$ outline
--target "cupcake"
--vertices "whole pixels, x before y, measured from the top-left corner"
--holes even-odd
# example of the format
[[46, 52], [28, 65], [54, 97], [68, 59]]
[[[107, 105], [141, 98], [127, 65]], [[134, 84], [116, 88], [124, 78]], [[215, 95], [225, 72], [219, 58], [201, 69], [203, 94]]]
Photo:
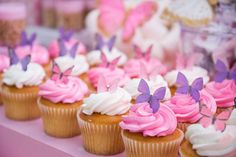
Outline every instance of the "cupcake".
[[23, 31], [21, 35], [21, 41], [19, 46], [17, 46], [15, 50], [17, 55], [21, 58], [22, 58], [27, 55], [31, 55], [31, 61], [39, 64], [43, 66], [47, 75], [51, 74], [50, 73], [50, 61], [49, 54], [46, 48], [43, 46], [39, 44], [35, 41], [37, 37], [36, 33], [31, 34], [28, 38], [26, 32]]
[[73, 68], [71, 67], [63, 72], [55, 62], [53, 68], [53, 73], [52, 77], [39, 87], [39, 94], [38, 105], [41, 111], [43, 122], [44, 131], [50, 136], [61, 137], [65, 138], [68, 137], [72, 137], [80, 134], [80, 130], [76, 118], [76, 113], [82, 104], [82, 100], [88, 93], [88, 88], [86, 84], [81, 80], [79, 78], [70, 76]]
[[118, 57], [114, 59], [111, 61], [109, 61], [104, 52], [103, 54], [102, 52], [101, 56], [102, 64], [101, 62], [100, 66], [96, 67], [90, 69], [87, 74], [90, 81], [94, 87], [97, 87], [97, 85], [99, 77], [101, 74], [104, 75], [105, 78], [108, 83], [111, 83], [111, 81], [117, 79], [119, 80], [118, 85], [119, 86], [124, 86], [125, 84], [129, 79], [129, 78], [125, 73], [123, 69], [116, 67], [117, 63], [118, 64], [120, 57]]
[[155, 72], [158, 74], [163, 75], [167, 72], [167, 68], [159, 61], [160, 60], [154, 57], [151, 57], [152, 45], [148, 47], [148, 49], [147, 50], [143, 52], [136, 44], [134, 47], [134, 49], [136, 54], [134, 59], [131, 59], [125, 64], [124, 69], [127, 75], [132, 78], [136, 78], [140, 77], [140, 74], [141, 64], [145, 64], [144, 65], [146, 68], [148, 73], [156, 71]]
[[119, 124], [122, 129], [122, 137], [124, 142], [125, 148], [125, 153], [127, 157], [133, 156], [138, 157], [148, 156], [149, 157], [164, 157], [177, 156], [181, 142], [183, 139], [184, 135], [182, 131], [176, 128], [177, 126], [177, 121], [174, 113], [168, 106], [159, 102], [165, 97], [165, 87], [158, 88], [152, 96], [147, 83], [142, 79], [140, 82], [138, 89], [142, 92], [137, 99], [137, 104], [133, 105], [130, 110], [128, 114], [122, 117], [122, 122]]
[[236, 137], [235, 133], [236, 129], [236, 125], [226, 125], [225, 123], [228, 118], [229, 118], [230, 114], [231, 111], [226, 111], [222, 112], [217, 116], [213, 115], [209, 110], [204, 109], [202, 109], [206, 111], [201, 111], [205, 117], [201, 119], [200, 124], [194, 124], [188, 127], [187, 131], [185, 135], [186, 141], [182, 143], [181, 149], [181, 153], [182, 157], [199, 157], [203, 156], [212, 157], [234, 157], [236, 152]]
[[78, 42], [80, 46], [77, 49], [76, 53], [81, 54], [85, 54], [86, 52], [86, 48], [84, 44], [80, 42], [75, 38], [73, 38], [74, 32], [69, 30], [70, 31], [67, 31], [62, 28], [60, 30], [59, 28], [60, 37], [58, 39], [51, 42], [48, 47], [48, 50], [51, 58], [55, 58], [59, 56], [60, 50], [60, 46], [58, 41], [63, 40], [65, 43], [66, 48], [69, 49], [76, 43]]
[[128, 92], [118, 86], [118, 80], [113, 80], [112, 83], [107, 83], [103, 75], [102, 74], [99, 78], [98, 92], [90, 95], [88, 98], [86, 98], [80, 112], [77, 113], [78, 122], [80, 126], [83, 141], [83, 145], [86, 151], [94, 154], [103, 155], [112, 155], [120, 153], [124, 151], [124, 147], [123, 142], [121, 136], [121, 128], [118, 126], [121, 120], [121, 116], [127, 113], [130, 108], [131, 104], [131, 97]]
[[203, 79], [201, 78], [196, 78], [190, 86], [189, 83], [186, 77], [182, 73], [178, 73], [177, 81], [175, 82], [180, 85], [176, 93], [170, 100], [165, 102], [165, 106], [166, 105], [172, 109], [176, 116], [178, 124], [178, 128], [185, 132], [188, 126], [192, 124], [197, 123], [202, 117], [202, 116], [199, 112], [199, 108], [201, 104], [205, 104], [210, 111], [214, 113], [216, 112], [216, 103], [213, 97], [204, 89], [202, 89], [203, 87]]
[[0, 54], [0, 61], [1, 59], [0, 66], [0, 105], [2, 105], [1, 91], [2, 85], [3, 72], [10, 66], [10, 60], [8, 56], [3, 54]]
[[128, 92], [129, 92], [132, 97], [133, 101], [135, 101], [135, 100], [140, 93], [139, 94], [138, 87], [139, 83], [142, 77], [147, 83], [149, 85], [151, 94], [153, 94], [157, 88], [164, 87], [166, 88], [166, 91], [164, 99], [166, 100], [170, 99], [171, 95], [170, 88], [169, 90], [168, 85], [167, 83], [161, 75], [156, 74], [156, 71], [153, 71], [150, 73], [149, 74], [144, 64], [142, 64], [140, 70], [140, 78], [135, 78], [131, 79], [125, 84], [124, 89]]
[[126, 53], [125, 55], [122, 51], [121, 51], [115, 47], [114, 46], [114, 45], [116, 41], [116, 37], [114, 36], [109, 39], [110, 40], [105, 41], [101, 35], [100, 34], [96, 34], [95, 36], [96, 42], [95, 50], [90, 51], [87, 55], [87, 59], [89, 64], [94, 67], [102, 63], [101, 57], [101, 53], [103, 52], [109, 60], [116, 59], [114, 58], [120, 57], [120, 59], [118, 63], [118, 66], [122, 66], [126, 63], [127, 59]]
[[44, 26], [54, 28], [56, 25], [56, 15], [55, 4], [55, 0], [42, 0], [42, 15], [41, 13], [42, 19], [42, 23]]
[[215, 76], [215, 81], [209, 82], [206, 86], [205, 88], [207, 92], [209, 92], [214, 98], [216, 102], [217, 106], [217, 112], [220, 112], [226, 109], [234, 107], [234, 99], [236, 96], [236, 66], [232, 67], [231, 71], [230, 69], [229, 71], [227, 67], [221, 60], [217, 60], [215, 67], [217, 72]]
[[36, 63], [30, 62], [31, 57], [28, 55], [21, 59], [17, 56], [13, 49], [9, 49], [10, 59], [10, 67], [4, 72], [3, 77], [3, 82], [1, 92], [2, 96], [2, 100], [5, 107], [5, 115], [9, 118], [15, 120], [29, 120], [37, 118], [41, 115], [37, 105], [37, 99], [39, 87], [38, 87], [42, 82], [45, 76], [45, 73], [43, 69], [40, 65]]
[[89, 85], [90, 84], [87, 77], [87, 73], [86, 73], [89, 69], [89, 64], [88, 64], [85, 56], [80, 54], [76, 54], [76, 51], [80, 45], [79, 44], [78, 42], [73, 45], [70, 49], [67, 49], [65, 45], [63, 40], [60, 40], [59, 43], [60, 50], [59, 55], [59, 57], [55, 58], [55, 62], [60, 68], [63, 71], [73, 66], [72, 72], [71, 75], [73, 76], [77, 76], [79, 77]]
[[23, 3], [11, 2], [4, 2], [6, 3], [1, 3], [0, 8], [0, 33], [1, 31], [0, 40], [0, 45], [9, 46], [16, 46], [20, 41], [21, 32], [23, 31], [26, 25], [26, 7]]

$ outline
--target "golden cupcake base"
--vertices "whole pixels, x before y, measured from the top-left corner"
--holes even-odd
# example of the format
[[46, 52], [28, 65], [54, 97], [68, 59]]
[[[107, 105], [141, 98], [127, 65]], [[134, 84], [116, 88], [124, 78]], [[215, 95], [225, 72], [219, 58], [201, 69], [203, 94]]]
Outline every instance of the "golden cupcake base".
[[110, 116], [98, 114], [97, 113], [90, 115], [86, 115], [82, 112], [78, 112], [77, 116], [81, 131], [83, 142], [84, 149], [88, 152], [99, 155], [112, 155], [120, 153], [124, 151], [124, 146], [121, 135], [121, 128], [119, 127], [119, 123], [121, 120], [121, 116]]
[[45, 133], [51, 136], [63, 138], [66, 138], [76, 136], [80, 134], [80, 131], [79, 126], [77, 122], [76, 115], [77, 111], [80, 107], [82, 103], [80, 102], [69, 104], [58, 103], [56, 104], [49, 101], [43, 98], [39, 98], [38, 101], [38, 105], [40, 109], [42, 116], [43, 121], [43, 125]]
[[151, 137], [147, 136], [145, 137], [140, 133], [134, 133], [124, 130], [122, 132], [122, 137], [124, 142], [125, 148], [125, 156], [128, 157], [177, 157], [180, 146], [181, 143], [184, 137], [184, 133], [181, 130], [177, 129], [176, 130], [173, 134], [167, 136], [161, 137]]
[[40, 117], [40, 113], [39, 109], [37, 105], [38, 89], [38, 87], [24, 87], [20, 89], [17, 88], [13, 86], [2, 85], [1, 93], [2, 95], [2, 100], [4, 104], [5, 110], [5, 114], [7, 118], [14, 120], [30, 120], [35, 119]]

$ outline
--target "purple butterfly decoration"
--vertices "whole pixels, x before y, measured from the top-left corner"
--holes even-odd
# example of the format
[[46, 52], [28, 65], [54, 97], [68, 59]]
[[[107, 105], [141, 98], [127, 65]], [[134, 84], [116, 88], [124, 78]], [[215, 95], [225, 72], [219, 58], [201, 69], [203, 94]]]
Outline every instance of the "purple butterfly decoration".
[[176, 92], [182, 94], [190, 94], [194, 100], [196, 100], [197, 103], [200, 99], [200, 95], [199, 91], [203, 88], [203, 78], [198, 78], [193, 81], [192, 85], [189, 85], [189, 83], [187, 79], [183, 73], [179, 72], [177, 76], [177, 80], [176, 82], [179, 87], [178, 87]]
[[25, 46], [26, 45], [30, 45], [32, 48], [34, 41], [35, 41], [37, 36], [36, 33], [31, 34], [29, 38], [28, 39], [27, 34], [24, 30], [21, 34], [21, 41], [20, 45]]
[[70, 49], [70, 50], [67, 49], [65, 44], [63, 40], [59, 39], [58, 41], [60, 49], [59, 54], [59, 56], [63, 56], [67, 55], [68, 51], [70, 56], [70, 57], [75, 58], [76, 56], [76, 54], [79, 44], [77, 41]]
[[217, 60], [216, 65], [215, 63], [216, 74], [214, 80], [217, 82], [221, 82], [226, 79], [231, 79], [235, 81], [236, 84], [236, 65], [235, 65], [230, 69], [232, 70], [228, 70], [227, 66], [220, 60]]
[[65, 41], [69, 41], [72, 37], [74, 33], [74, 31], [70, 30], [66, 31], [64, 28], [60, 28], [59, 31], [60, 35], [60, 39], [61, 39]]
[[136, 102], [137, 103], [139, 103], [148, 102], [153, 111], [153, 113], [155, 113], [159, 110], [160, 104], [160, 100], [163, 100], [165, 96], [166, 90], [166, 88], [164, 87], [159, 88], [155, 91], [153, 95], [150, 94], [150, 90], [148, 85], [146, 81], [143, 79], [141, 79], [139, 83], [138, 90], [141, 94], [137, 97]]
[[15, 49], [10, 48], [9, 48], [8, 52], [9, 50], [10, 65], [15, 65], [19, 63], [21, 64], [23, 70], [26, 71], [27, 69], [28, 64], [30, 63], [31, 57], [32, 56], [28, 55], [21, 59], [19, 59], [17, 55], [14, 50]]
[[97, 43], [95, 49], [98, 50], [102, 50], [103, 47], [106, 46], [108, 47], [109, 51], [111, 51], [114, 45], [116, 40], [116, 36], [111, 37], [108, 41], [104, 41], [103, 37], [99, 34], [97, 33], [95, 36], [96, 41]]

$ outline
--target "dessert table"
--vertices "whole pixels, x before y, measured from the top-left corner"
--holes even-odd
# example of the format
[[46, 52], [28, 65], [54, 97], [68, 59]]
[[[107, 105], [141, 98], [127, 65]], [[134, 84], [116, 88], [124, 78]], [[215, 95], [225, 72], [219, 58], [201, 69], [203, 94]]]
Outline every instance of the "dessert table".
[[[97, 157], [95, 155], [88, 153], [83, 149], [81, 136], [77, 136], [72, 138], [63, 138], [65, 139], [51, 137], [45, 134], [42, 127], [42, 123], [41, 119], [34, 120], [30, 121], [14, 121], [7, 119], [4, 115], [4, 107], [0, 105], [0, 156], [5, 157], [17, 157], [15, 156], [24, 157], [33, 157], [31, 156], [38, 157], [46, 156], [67, 157]], [[114, 157], [124, 157], [124, 152], [123, 154], [114, 155]]]

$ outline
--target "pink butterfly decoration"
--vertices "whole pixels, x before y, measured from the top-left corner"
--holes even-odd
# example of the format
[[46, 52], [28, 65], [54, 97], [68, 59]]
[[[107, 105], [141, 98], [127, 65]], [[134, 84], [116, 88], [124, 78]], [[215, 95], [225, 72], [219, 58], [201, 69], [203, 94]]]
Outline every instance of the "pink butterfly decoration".
[[135, 57], [138, 59], [145, 59], [146, 61], [150, 60], [152, 49], [153, 45], [150, 45], [147, 49], [146, 51], [142, 51], [140, 47], [136, 45], [134, 45], [134, 49], [136, 54]]
[[214, 125], [216, 130], [218, 130], [222, 132], [225, 130], [226, 126], [225, 122], [229, 119], [230, 116], [233, 109], [234, 108], [226, 110], [217, 115], [217, 116], [211, 112], [209, 108], [208, 109], [206, 105], [201, 105], [200, 108], [200, 114], [204, 116], [200, 119], [199, 123], [205, 128], [211, 125]]
[[193, 66], [194, 66], [195, 63], [198, 62], [201, 57], [201, 55], [196, 53], [186, 54], [182, 53], [178, 53], [176, 56], [176, 69], [182, 69], [189, 68]]
[[146, 21], [150, 19], [157, 9], [157, 5], [155, 2], [151, 1], [145, 1], [138, 5], [137, 7], [130, 10], [126, 10], [124, 4], [122, 0], [101, 0], [100, 9], [99, 7], [100, 14], [98, 20], [99, 27], [106, 33], [104, 34], [113, 35], [122, 27], [123, 27], [122, 33], [122, 37], [124, 41], [128, 41], [134, 34], [136, 29], [140, 26]]
[[140, 76], [141, 78], [150, 80], [152, 78], [158, 75], [158, 71], [153, 68], [157, 68], [155, 67], [154, 67], [150, 70], [149, 71], [143, 62], [140, 62]]
[[100, 66], [108, 68], [112, 70], [114, 70], [115, 69], [117, 64], [118, 64], [120, 57], [120, 56], [116, 58], [111, 61], [108, 61], [107, 57], [106, 57], [105, 53], [102, 52], [101, 54], [101, 58], [102, 62], [100, 65]]
[[57, 64], [55, 63], [54, 62], [52, 71], [52, 75], [51, 79], [57, 82], [61, 82], [67, 84], [68, 82], [68, 76], [70, 76], [74, 67], [75, 66], [73, 66], [69, 68], [63, 72], [61, 70]]
[[120, 79], [116, 79], [110, 82], [111, 83], [106, 82], [106, 80], [104, 76], [102, 75], [100, 75], [98, 82], [97, 90], [99, 94], [101, 92], [105, 92], [107, 91], [112, 92], [116, 90], [118, 86], [119, 80]]

